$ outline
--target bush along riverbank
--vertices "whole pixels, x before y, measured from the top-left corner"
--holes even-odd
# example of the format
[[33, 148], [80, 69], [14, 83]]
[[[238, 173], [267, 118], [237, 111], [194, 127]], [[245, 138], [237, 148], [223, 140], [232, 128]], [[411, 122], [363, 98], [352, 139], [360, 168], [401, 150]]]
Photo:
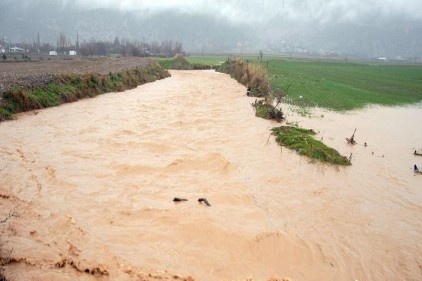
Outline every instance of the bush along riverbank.
[[271, 89], [268, 77], [268, 73], [259, 66], [260, 65], [250, 63], [239, 59], [231, 59], [229, 58], [215, 70], [219, 72], [230, 74], [230, 76], [248, 88], [248, 96], [261, 97], [265, 97], [271, 94]]
[[[285, 120], [283, 112], [279, 109], [284, 93], [274, 91], [269, 82], [268, 73], [262, 69], [259, 65], [253, 64], [240, 60], [228, 60], [217, 69], [217, 71], [229, 74], [240, 83], [248, 88], [248, 96], [254, 96], [264, 98], [251, 103], [255, 110], [255, 116], [263, 118], [281, 122]], [[301, 128], [286, 126], [272, 128], [272, 133], [276, 138], [277, 143], [280, 145], [296, 151], [300, 154], [319, 161], [339, 165], [350, 165], [351, 163], [346, 157], [341, 155], [334, 149], [327, 146], [314, 138], [315, 132], [312, 130], [307, 130]]]
[[[281, 92], [277, 92], [272, 89], [269, 82], [268, 73], [257, 64], [251, 64], [242, 60], [228, 58], [223, 64], [216, 69], [216, 71], [228, 74], [238, 82], [247, 87], [247, 95], [260, 98], [265, 98], [262, 100], [257, 100], [251, 105], [254, 107], [256, 116], [261, 118], [274, 120], [280, 122], [284, 120], [284, 116], [279, 106], [281, 102], [281, 98], [285, 95]], [[274, 100], [276, 100], [276, 104], [274, 107]]]
[[254, 101], [256, 102], [252, 103], [252, 107], [254, 107], [255, 111], [255, 116], [266, 119], [273, 120], [280, 122], [284, 121], [284, 115], [282, 111], [278, 108], [270, 103], [269, 103], [264, 100], [256, 100]]
[[169, 72], [155, 62], [152, 62], [146, 66], [133, 68], [115, 73], [103, 74], [94, 73], [82, 74], [62, 74], [54, 76], [49, 83], [37, 87], [21, 86], [16, 86], [5, 92], [2, 99], [0, 99], [0, 121], [8, 120], [12, 119], [13, 114], [38, 109], [55, 106], [65, 103], [76, 101], [83, 98], [92, 97], [109, 92], [118, 92], [135, 88], [139, 85], [165, 78], [170, 76]]

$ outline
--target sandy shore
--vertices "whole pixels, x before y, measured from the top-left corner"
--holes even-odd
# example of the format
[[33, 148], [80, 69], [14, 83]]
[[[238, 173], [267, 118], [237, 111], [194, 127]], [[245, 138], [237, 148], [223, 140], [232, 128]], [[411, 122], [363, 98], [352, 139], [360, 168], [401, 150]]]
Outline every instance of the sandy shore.
[[[0, 193], [1, 217], [6, 217], [12, 209], [15, 215], [3, 225], [2, 240], [7, 242], [2, 250], [14, 261], [5, 267], [6, 276], [11, 280], [140, 280], [173, 279], [191, 276], [196, 280], [241, 280], [251, 277], [257, 280], [288, 277], [294, 280], [419, 280], [422, 276], [422, 206], [422, 176], [414, 176], [412, 169], [414, 162], [422, 166], [422, 157], [412, 156], [413, 149], [422, 147], [422, 128], [412, 125], [422, 114], [421, 106], [402, 108], [376, 108], [345, 114], [316, 111], [316, 118], [305, 118], [289, 112], [288, 120], [320, 132], [319, 137], [345, 155], [353, 154], [352, 166], [342, 168], [314, 163], [286, 149], [281, 149], [269, 135], [269, 129], [278, 124], [255, 117], [250, 103], [255, 99], [245, 97], [245, 88], [226, 75], [208, 71], [172, 71], [172, 77], [151, 83], [123, 93], [113, 93], [20, 116], [17, 121], [0, 123]], [[345, 137], [349, 137], [355, 128], [358, 145], [351, 147], [346, 144]], [[198, 204], [197, 198], [208, 198], [211, 208]], [[171, 200], [176, 196], [190, 200], [176, 204]]]

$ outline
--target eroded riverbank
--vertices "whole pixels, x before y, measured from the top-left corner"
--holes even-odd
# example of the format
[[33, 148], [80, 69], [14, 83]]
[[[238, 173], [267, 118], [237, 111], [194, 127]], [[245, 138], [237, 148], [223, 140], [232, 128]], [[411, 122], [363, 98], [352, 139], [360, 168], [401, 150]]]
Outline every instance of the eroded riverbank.
[[[250, 104], [255, 99], [245, 97], [245, 88], [228, 76], [210, 71], [173, 71], [171, 78], [144, 85], [123, 93], [114, 93], [20, 116], [18, 120], [0, 124], [1, 211], [4, 217], [15, 205], [17, 217], [12, 217], [5, 226], [3, 235], [13, 249], [10, 255], [17, 261], [6, 267], [6, 275], [12, 280], [24, 280], [34, 276], [42, 280], [72, 279], [93, 280], [100, 278], [114, 280], [137, 280], [142, 277], [148, 278], [148, 272], [172, 278], [172, 274], [191, 276], [198, 280], [244, 279], [250, 277], [261, 280], [274, 276], [281, 277], [288, 276], [295, 280], [418, 280], [421, 276], [422, 206], [421, 178], [412, 174], [412, 147], [422, 143], [422, 131], [410, 123], [422, 113], [421, 108], [374, 109], [365, 113], [341, 115], [324, 112], [324, 118], [310, 119], [289, 115], [288, 120], [320, 131], [324, 141], [345, 154], [353, 153], [353, 166], [345, 168], [310, 163], [307, 159], [279, 147], [269, 135], [269, 129], [277, 124], [255, 117]], [[344, 138], [350, 135], [357, 126], [357, 142], [367, 142], [368, 146], [347, 147]], [[196, 200], [201, 197], [206, 197], [213, 207], [200, 206]], [[176, 196], [188, 198], [187, 202], [176, 204], [171, 201]], [[94, 275], [85, 273], [85, 269], [96, 270]]]

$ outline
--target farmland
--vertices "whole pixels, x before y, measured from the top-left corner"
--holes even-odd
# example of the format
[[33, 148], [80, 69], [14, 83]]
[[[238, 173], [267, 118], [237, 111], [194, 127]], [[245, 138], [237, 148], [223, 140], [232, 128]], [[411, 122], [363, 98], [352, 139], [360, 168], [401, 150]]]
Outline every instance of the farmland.
[[85, 59], [59, 60], [49, 60], [33, 62], [0, 62], [0, 97], [7, 90], [8, 90], [14, 86], [32, 86], [35, 84], [44, 84], [51, 81], [53, 76], [59, 74], [83, 74], [92, 73], [105, 74], [121, 72], [128, 69], [132, 69], [136, 67], [144, 67], [151, 63], [148, 59], [136, 57], [124, 57], [120, 58], [107, 58]]
[[413, 65], [389, 65], [359, 64], [339, 62], [313, 61], [271, 60], [268, 63], [268, 69], [272, 86], [288, 91], [289, 97], [294, 100], [303, 99], [312, 105], [340, 111], [361, 108], [369, 104], [376, 104], [389, 106], [407, 104], [422, 101], [422, 67]]

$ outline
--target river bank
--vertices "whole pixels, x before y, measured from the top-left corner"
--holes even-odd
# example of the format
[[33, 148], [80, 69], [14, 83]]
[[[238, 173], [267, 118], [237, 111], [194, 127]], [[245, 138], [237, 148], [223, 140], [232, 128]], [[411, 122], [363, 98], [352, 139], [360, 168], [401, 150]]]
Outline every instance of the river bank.
[[155, 61], [143, 58], [100, 58], [95, 60], [85, 59], [32, 62], [6, 62], [0, 63], [0, 122], [12, 119], [14, 114], [27, 111], [55, 106], [84, 98], [96, 96], [100, 94], [131, 89], [143, 84], [168, 77], [170, 74]]

